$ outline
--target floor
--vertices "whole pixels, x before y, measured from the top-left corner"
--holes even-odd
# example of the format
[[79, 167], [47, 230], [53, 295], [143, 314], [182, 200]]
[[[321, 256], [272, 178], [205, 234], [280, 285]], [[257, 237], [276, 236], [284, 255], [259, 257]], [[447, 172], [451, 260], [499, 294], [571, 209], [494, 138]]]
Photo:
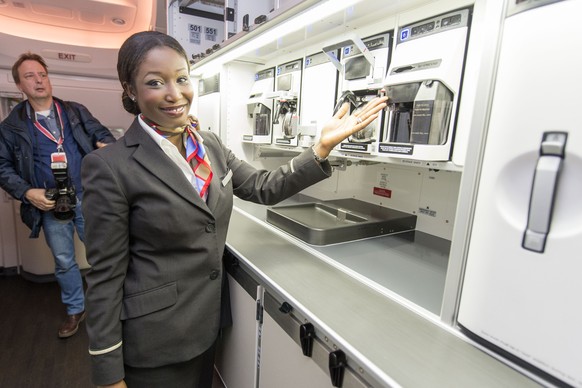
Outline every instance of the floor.
[[[15, 274], [15, 276], [0, 276], [0, 342], [2, 349], [0, 353], [0, 387], [21, 388], [55, 388], [65, 387], [80, 388], [91, 387], [88, 350], [88, 339], [83, 323], [76, 335], [67, 339], [58, 339], [57, 330], [66, 313], [60, 301], [58, 285], [54, 282], [42, 283], [31, 282]], [[220, 380], [216, 377], [212, 388], [224, 388]]]

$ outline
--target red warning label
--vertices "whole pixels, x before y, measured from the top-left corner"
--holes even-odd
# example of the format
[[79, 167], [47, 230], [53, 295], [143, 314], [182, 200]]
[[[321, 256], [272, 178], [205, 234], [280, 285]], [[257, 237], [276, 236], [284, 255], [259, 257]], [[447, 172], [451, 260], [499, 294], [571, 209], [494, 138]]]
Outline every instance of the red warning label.
[[388, 198], [391, 198], [391, 195], [392, 191], [388, 189], [378, 187], [374, 187], [373, 190], [373, 194], [376, 195]]

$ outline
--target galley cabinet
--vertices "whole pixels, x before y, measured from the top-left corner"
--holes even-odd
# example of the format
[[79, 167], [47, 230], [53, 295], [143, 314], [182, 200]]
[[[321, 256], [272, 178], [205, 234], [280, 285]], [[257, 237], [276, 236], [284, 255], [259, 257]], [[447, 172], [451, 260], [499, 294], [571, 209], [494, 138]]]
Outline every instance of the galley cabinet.
[[322, 334], [314, 324], [305, 319], [300, 311], [289, 303], [275, 290], [261, 283], [246, 264], [227, 248], [224, 257], [224, 262], [228, 273], [234, 325], [224, 330], [219, 340], [221, 344], [216, 363], [217, 370], [227, 387], [269, 387], [292, 388], [299, 386], [307, 388], [333, 387], [356, 388], [370, 387], [372, 383], [362, 378], [361, 368], [351, 366], [349, 359], [331, 338]]

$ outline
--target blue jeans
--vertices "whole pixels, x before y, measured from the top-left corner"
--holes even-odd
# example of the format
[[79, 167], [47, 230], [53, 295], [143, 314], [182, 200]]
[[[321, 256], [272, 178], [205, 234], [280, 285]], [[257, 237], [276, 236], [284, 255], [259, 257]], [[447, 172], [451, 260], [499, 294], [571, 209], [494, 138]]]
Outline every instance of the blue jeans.
[[74, 231], [76, 230], [80, 240], [84, 242], [84, 219], [81, 212], [81, 201], [78, 200], [75, 210], [75, 218], [69, 221], [62, 221], [55, 218], [52, 211], [43, 213], [42, 217], [44, 233], [47, 243], [54, 257], [55, 263], [55, 277], [61, 289], [61, 300], [66, 306], [68, 315], [76, 314], [84, 311], [84, 294], [83, 283], [79, 267], [76, 261], [74, 242]]

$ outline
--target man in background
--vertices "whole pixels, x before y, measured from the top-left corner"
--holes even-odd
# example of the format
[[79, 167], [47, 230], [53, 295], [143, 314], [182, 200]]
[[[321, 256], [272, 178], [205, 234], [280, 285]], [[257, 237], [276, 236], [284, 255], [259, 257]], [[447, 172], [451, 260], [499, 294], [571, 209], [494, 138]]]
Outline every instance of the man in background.
[[93, 150], [115, 141], [111, 133], [81, 104], [70, 101], [63, 101], [53, 96], [47, 66], [43, 58], [36, 54], [28, 52], [21, 55], [12, 67], [12, 75], [18, 89], [26, 95], [27, 99], [16, 106], [0, 125], [0, 187], [21, 203], [21, 219], [31, 230], [30, 238], [37, 238], [42, 228], [55, 262], [55, 276], [61, 290], [61, 299], [67, 310], [67, 316], [58, 330], [58, 336], [63, 339], [74, 335], [85, 316], [84, 291], [82, 277], [75, 257], [74, 234], [76, 230], [80, 240], [84, 242], [84, 220], [81, 212], [82, 192], [80, 172], [82, 158]]

